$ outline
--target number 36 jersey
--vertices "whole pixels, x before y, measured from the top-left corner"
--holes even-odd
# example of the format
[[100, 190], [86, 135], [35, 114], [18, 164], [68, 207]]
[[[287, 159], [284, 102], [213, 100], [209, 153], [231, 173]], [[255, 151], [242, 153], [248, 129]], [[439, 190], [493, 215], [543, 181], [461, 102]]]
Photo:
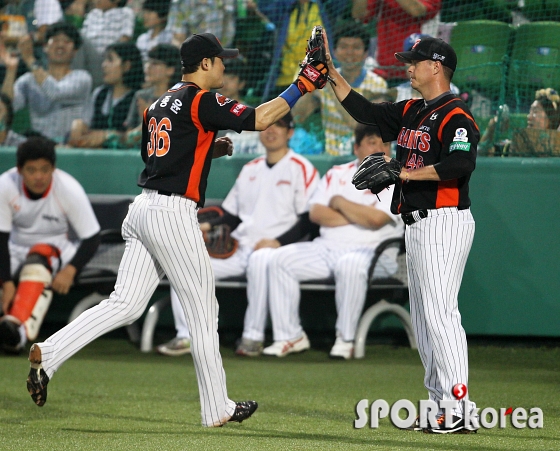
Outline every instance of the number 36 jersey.
[[141, 151], [142, 158], [146, 166], [140, 175], [138, 183], [140, 187], [180, 194], [196, 202], [203, 207], [208, 174], [210, 169], [215, 136], [219, 130], [231, 129], [240, 132], [244, 129], [243, 122], [255, 109], [223, 96], [224, 95], [203, 90], [193, 83], [181, 82], [174, 86], [144, 111]]

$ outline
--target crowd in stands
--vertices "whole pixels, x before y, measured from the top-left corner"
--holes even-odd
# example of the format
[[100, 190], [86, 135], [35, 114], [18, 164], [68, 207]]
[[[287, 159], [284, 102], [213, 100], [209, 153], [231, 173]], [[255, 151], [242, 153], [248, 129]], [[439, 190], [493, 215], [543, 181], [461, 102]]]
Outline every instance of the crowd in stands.
[[[310, 30], [315, 25], [323, 25], [333, 38], [333, 53], [337, 67], [354, 88], [373, 101], [397, 101], [418, 96], [411, 90], [405, 65], [394, 60], [395, 52], [409, 49], [419, 37], [428, 35], [445, 37], [443, 20], [468, 20], [463, 0], [444, 3], [440, 0], [55, 0], [12, 0], [0, 7], [0, 81], [5, 98], [1, 102], [10, 101], [17, 132], [24, 135], [39, 134], [69, 147], [123, 149], [138, 149], [141, 132], [140, 120], [143, 110], [181, 77], [178, 47], [191, 33], [212, 32], [226, 46], [239, 47], [241, 57], [228, 67], [234, 84], [223, 88], [221, 94], [252, 105], [273, 98], [290, 84], [298, 68]], [[351, 156], [355, 122], [335, 99], [329, 87], [304, 98], [294, 108], [295, 130], [289, 146], [297, 153]], [[485, 134], [486, 150], [494, 147], [493, 135], [496, 119], [488, 112], [479, 117], [476, 102], [491, 104], [495, 111], [499, 100], [482, 98], [467, 87], [452, 85], [452, 90], [470, 105]], [[522, 9], [509, 1], [507, 11], [481, 5], [476, 14], [516, 24], [526, 22]], [[265, 153], [257, 134], [230, 132], [238, 153]], [[507, 130], [509, 140], [516, 130]]]

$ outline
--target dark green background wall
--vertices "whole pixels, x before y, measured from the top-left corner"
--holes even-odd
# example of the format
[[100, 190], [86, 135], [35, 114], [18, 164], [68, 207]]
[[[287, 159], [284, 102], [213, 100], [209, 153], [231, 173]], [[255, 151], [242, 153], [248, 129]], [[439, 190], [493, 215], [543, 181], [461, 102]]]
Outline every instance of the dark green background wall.
[[[475, 241], [467, 265], [460, 295], [460, 307], [463, 317], [463, 324], [468, 334], [487, 335], [560, 336], [560, 240], [559, 236], [560, 206], [558, 199], [560, 191], [560, 159], [492, 158], [480, 157], [477, 162], [477, 168], [473, 175], [471, 185], [472, 210], [476, 221]], [[57, 151], [58, 166], [78, 179], [89, 194], [136, 194], [140, 192], [135, 182], [143, 166], [139, 153], [131, 151], [85, 150], [61, 149]], [[250, 160], [251, 156], [240, 155], [213, 160], [207, 199], [221, 199], [225, 197], [243, 164]], [[330, 166], [349, 160], [322, 156], [311, 156], [311, 160], [322, 175]], [[0, 147], [0, 172], [15, 165], [14, 149]]]

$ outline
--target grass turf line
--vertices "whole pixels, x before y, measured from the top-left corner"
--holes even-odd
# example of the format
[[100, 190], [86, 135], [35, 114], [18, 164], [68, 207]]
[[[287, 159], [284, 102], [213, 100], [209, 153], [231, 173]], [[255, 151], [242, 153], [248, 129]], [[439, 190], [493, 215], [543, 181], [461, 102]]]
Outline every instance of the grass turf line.
[[541, 407], [544, 412], [544, 429], [516, 430], [509, 421], [505, 429], [481, 430], [478, 434], [439, 436], [396, 430], [387, 419], [380, 420], [380, 429], [353, 429], [354, 406], [362, 397], [372, 401], [381, 397], [390, 403], [405, 398], [415, 402], [427, 396], [422, 384], [423, 370], [416, 350], [387, 346], [368, 346], [364, 360], [331, 361], [324, 351], [311, 351], [281, 359], [267, 358], [248, 359], [236, 357], [231, 349], [222, 348], [229, 395], [234, 400], [256, 399], [260, 406], [254, 417], [241, 424], [232, 424], [216, 429], [205, 429], [200, 424], [200, 407], [192, 357], [173, 358], [141, 353], [125, 340], [99, 339], [64, 364], [49, 384], [48, 402], [41, 409], [34, 405], [25, 388], [28, 364], [25, 354], [18, 357], [0, 356], [0, 450], [18, 450], [33, 448], [43, 450], [226, 450], [239, 449], [266, 450], [466, 450], [477, 451], [560, 450], [560, 348], [504, 348], [492, 346], [471, 346], [469, 350], [471, 363], [469, 388], [473, 399], [479, 407]]

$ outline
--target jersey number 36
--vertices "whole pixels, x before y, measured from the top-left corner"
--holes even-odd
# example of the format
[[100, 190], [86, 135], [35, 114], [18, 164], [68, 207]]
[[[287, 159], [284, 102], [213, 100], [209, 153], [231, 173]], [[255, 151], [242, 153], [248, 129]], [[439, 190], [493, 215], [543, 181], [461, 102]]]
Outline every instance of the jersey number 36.
[[149, 119], [148, 127], [148, 131], [150, 134], [150, 138], [147, 144], [147, 154], [149, 158], [155, 153], [157, 157], [161, 157], [167, 154], [170, 148], [170, 137], [168, 132], [172, 129], [171, 121], [166, 117], [162, 118], [159, 122], [153, 117]]

